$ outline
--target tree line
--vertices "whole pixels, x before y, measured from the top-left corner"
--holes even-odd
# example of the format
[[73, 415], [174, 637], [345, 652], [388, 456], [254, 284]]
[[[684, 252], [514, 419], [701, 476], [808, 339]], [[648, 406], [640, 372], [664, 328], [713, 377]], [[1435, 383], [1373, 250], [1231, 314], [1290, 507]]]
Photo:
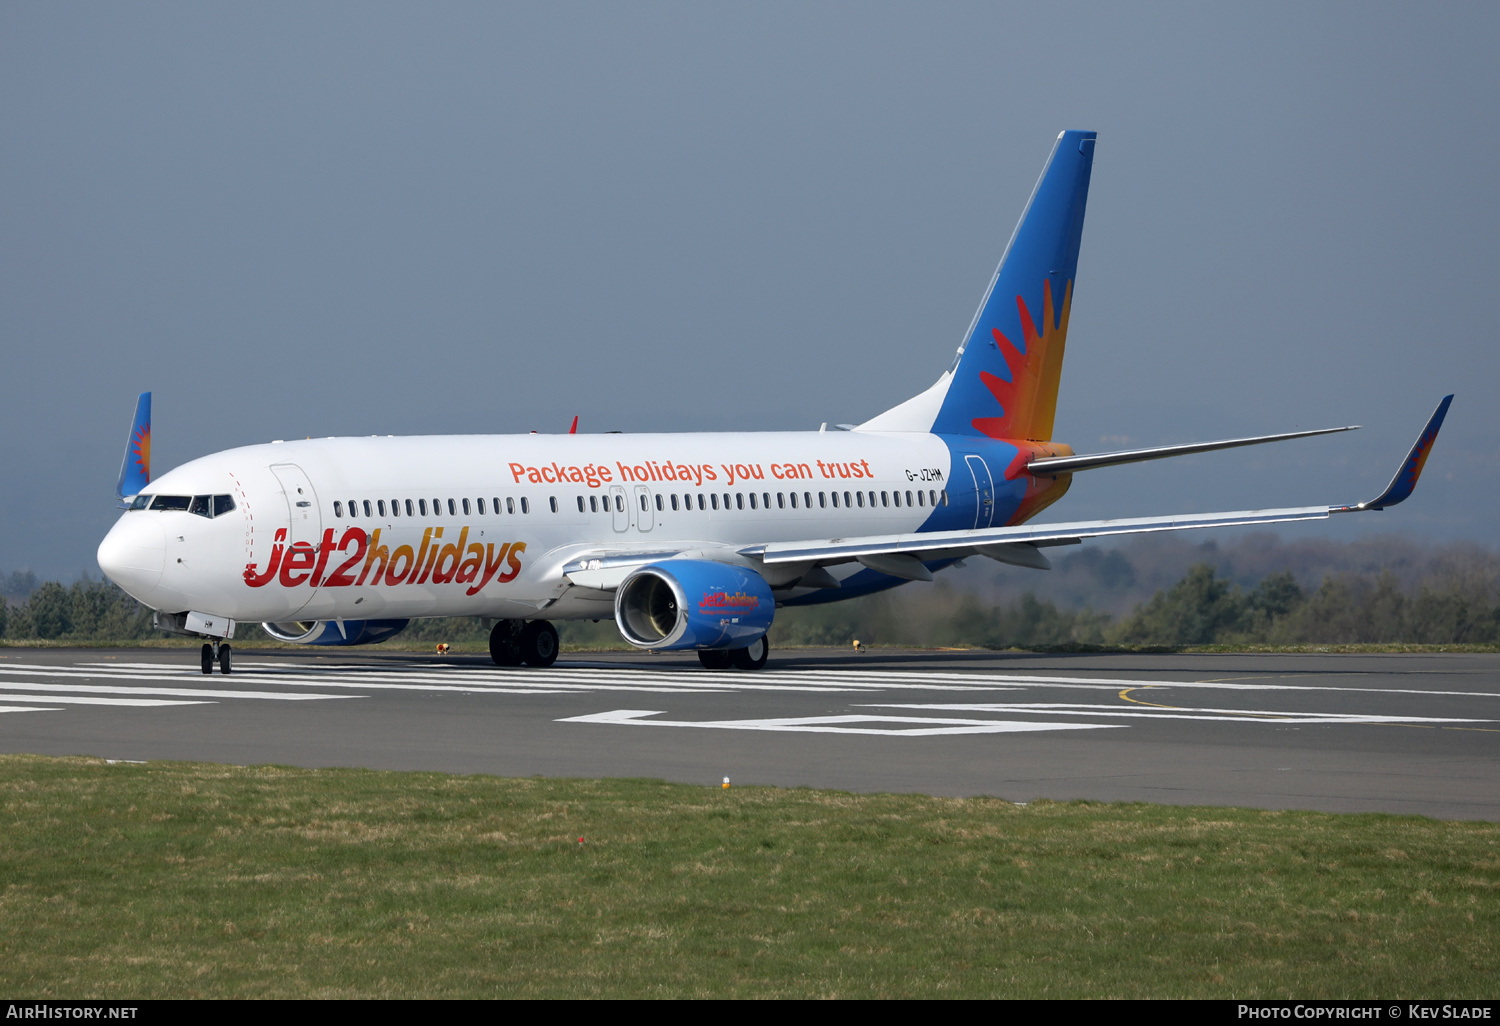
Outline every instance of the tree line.
[[[1500, 582], [1493, 573], [1454, 562], [1407, 585], [1390, 571], [1329, 573], [1317, 588], [1304, 589], [1289, 570], [1269, 573], [1250, 589], [1231, 581], [1207, 562], [1191, 566], [1181, 578], [1119, 617], [1087, 607], [1067, 608], [1028, 592], [1013, 601], [995, 602], [946, 582], [900, 589], [851, 601], [779, 610], [771, 634], [772, 646], [847, 646], [857, 639], [864, 645], [969, 646], [999, 649], [1108, 645], [1144, 646], [1341, 644], [1356, 643], [1500, 644]], [[29, 592], [0, 601], [0, 637], [8, 641], [123, 642], [164, 637], [152, 628], [152, 613], [110, 582], [82, 579], [70, 586], [15, 573], [0, 578], [5, 585], [30, 586]], [[487, 630], [479, 617], [417, 620], [397, 639], [400, 644], [484, 642]], [[557, 624], [565, 644], [591, 648], [624, 647], [611, 621]], [[236, 641], [251, 644], [268, 640], [258, 625], [242, 624]]]

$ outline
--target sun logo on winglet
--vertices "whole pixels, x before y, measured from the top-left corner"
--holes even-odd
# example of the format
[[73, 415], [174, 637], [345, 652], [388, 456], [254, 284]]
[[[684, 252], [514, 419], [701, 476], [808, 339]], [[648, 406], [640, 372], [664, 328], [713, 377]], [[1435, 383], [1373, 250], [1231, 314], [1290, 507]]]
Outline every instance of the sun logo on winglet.
[[1044, 441], [1050, 439], [1055, 418], [1056, 400], [1071, 305], [1071, 281], [1066, 285], [1060, 319], [1056, 316], [1050, 280], [1044, 280], [1042, 329], [1038, 331], [1024, 300], [1019, 294], [1016, 298], [1023, 335], [1023, 348], [1019, 348], [998, 329], [992, 329], [992, 335], [1010, 373], [1009, 382], [987, 371], [980, 371], [980, 377], [1002, 408], [1003, 416], [972, 419], [972, 426], [981, 433], [995, 439]]
[[150, 427], [149, 423], [137, 427], [132, 437], [130, 445], [130, 453], [133, 461], [139, 468], [141, 475], [149, 482], [150, 474], [150, 450], [151, 446]]

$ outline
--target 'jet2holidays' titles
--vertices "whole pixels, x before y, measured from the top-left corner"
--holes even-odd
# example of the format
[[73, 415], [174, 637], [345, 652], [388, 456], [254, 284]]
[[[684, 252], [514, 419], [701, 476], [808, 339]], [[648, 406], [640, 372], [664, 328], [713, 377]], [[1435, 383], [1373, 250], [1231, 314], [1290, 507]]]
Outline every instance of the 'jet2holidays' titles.
[[[271, 555], [264, 571], [248, 562], [243, 573], [245, 583], [254, 589], [276, 582], [287, 588], [308, 584], [311, 588], [359, 585], [442, 584], [467, 584], [466, 594], [473, 597], [491, 581], [507, 584], [520, 573], [525, 543], [484, 544], [467, 542], [469, 527], [463, 527], [455, 543], [442, 544], [443, 528], [427, 528], [416, 551], [409, 545], [399, 545], [393, 550], [380, 543], [381, 529], [368, 536], [360, 527], [349, 527], [335, 547], [335, 529], [326, 529], [318, 546], [303, 540], [286, 547], [287, 528], [277, 529]], [[324, 576], [331, 562], [335, 564], [333, 571]], [[334, 557], [335, 552], [349, 555]]]

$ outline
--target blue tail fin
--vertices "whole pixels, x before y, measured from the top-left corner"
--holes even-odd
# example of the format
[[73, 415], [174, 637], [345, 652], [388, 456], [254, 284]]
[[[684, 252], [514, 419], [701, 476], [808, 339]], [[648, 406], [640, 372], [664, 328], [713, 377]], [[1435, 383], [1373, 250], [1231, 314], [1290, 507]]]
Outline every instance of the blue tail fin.
[[1051, 436], [1096, 137], [1095, 132], [1065, 131], [1060, 135], [953, 364], [948, 387], [931, 430], [937, 433], [1048, 441]]
[[126, 446], [117, 488], [117, 497], [123, 498], [139, 494], [150, 481], [151, 403], [151, 392], [139, 394], [134, 418]]

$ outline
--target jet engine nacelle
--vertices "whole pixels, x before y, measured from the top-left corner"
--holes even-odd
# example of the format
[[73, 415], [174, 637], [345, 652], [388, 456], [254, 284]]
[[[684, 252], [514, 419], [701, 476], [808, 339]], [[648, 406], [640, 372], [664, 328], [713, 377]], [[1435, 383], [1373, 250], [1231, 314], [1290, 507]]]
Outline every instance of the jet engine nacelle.
[[298, 644], [336, 646], [373, 644], [384, 641], [402, 631], [411, 622], [406, 619], [388, 619], [390, 620], [294, 621], [276, 623], [266, 622], [260, 626], [273, 638], [280, 641]]
[[617, 588], [615, 604], [616, 621], [621, 634], [630, 644], [649, 650], [744, 648], [764, 635], [773, 621], [775, 604], [769, 584], [755, 571], [741, 566], [713, 561], [682, 559], [648, 565], [633, 572]]

